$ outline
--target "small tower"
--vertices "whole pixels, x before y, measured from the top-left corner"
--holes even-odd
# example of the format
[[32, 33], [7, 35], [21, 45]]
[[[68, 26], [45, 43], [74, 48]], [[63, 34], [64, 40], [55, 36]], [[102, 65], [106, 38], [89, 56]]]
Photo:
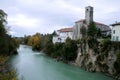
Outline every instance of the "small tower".
[[91, 21], [92, 23], [93, 21], [93, 7], [89, 6], [85, 7], [85, 16], [86, 24], [89, 25]]

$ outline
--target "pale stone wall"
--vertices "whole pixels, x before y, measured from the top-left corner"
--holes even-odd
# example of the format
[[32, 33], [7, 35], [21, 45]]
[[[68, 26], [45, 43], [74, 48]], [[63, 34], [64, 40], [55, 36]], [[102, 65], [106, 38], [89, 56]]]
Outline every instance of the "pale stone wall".
[[85, 8], [85, 14], [86, 24], [89, 25], [91, 21], [92, 23], [93, 21], [93, 7], [89, 6]]
[[77, 22], [79, 23], [75, 23], [75, 27], [72, 29], [74, 29], [73, 32], [73, 38], [74, 40], [79, 39], [83, 38], [82, 37], [80, 30], [80, 29], [83, 25], [83, 22]]

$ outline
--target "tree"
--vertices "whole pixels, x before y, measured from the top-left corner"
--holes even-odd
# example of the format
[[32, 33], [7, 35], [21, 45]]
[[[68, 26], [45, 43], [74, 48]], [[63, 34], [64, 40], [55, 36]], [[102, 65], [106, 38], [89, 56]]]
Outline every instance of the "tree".
[[88, 32], [87, 30], [88, 37], [97, 37], [97, 30], [96, 26], [94, 22], [91, 22], [88, 27]]
[[17, 47], [18, 47], [17, 43], [11, 36], [7, 34], [6, 26], [7, 22], [7, 14], [2, 10], [0, 10], [0, 55], [10, 55], [15, 53], [13, 52], [17, 53]]
[[8, 48], [7, 39], [6, 34], [7, 36], [5, 26], [7, 22], [6, 20], [7, 16], [7, 14], [2, 10], [0, 10], [0, 47], [1, 51], [0, 49], [0, 54], [7, 53], [8, 53]]
[[97, 29], [97, 37], [100, 38], [102, 36], [101, 31], [100, 29]]
[[58, 35], [57, 34], [55, 30], [52, 34], [54, 36]]
[[83, 25], [80, 29], [80, 31], [82, 35], [82, 36], [86, 36], [86, 34], [87, 32], [85, 27]]
[[68, 37], [66, 40], [65, 44], [61, 47], [63, 47], [62, 51], [62, 53], [63, 51], [62, 56], [65, 61], [72, 61], [76, 59], [77, 55], [77, 48], [76, 41], [72, 40]]

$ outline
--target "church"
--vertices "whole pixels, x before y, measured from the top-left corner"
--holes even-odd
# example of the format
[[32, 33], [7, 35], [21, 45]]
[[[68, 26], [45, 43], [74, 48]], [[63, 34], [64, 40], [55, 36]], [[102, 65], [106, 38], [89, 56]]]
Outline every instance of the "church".
[[98, 30], [99, 28], [101, 30], [101, 34], [106, 36], [106, 35], [110, 34], [111, 30], [109, 27], [109, 26], [106, 25], [98, 22], [95, 22], [93, 19], [93, 7], [89, 6], [88, 6], [86, 7], [85, 8], [85, 19], [83, 19], [76, 21], [74, 26], [70, 28], [64, 28], [56, 31], [57, 35], [53, 36], [53, 40], [52, 38], [53, 43], [58, 43], [56, 42], [60, 43], [58, 42], [62, 43], [60, 42], [64, 43], [66, 41], [67, 37], [68, 37], [74, 40], [81, 39], [82, 37], [82, 35], [80, 31], [81, 27], [83, 26], [87, 29], [89, 24], [92, 22], [94, 22]]
[[83, 38], [82, 37], [82, 35], [80, 31], [80, 30], [82, 26], [86, 27], [87, 30], [89, 24], [92, 22], [94, 22], [96, 26], [96, 28], [101, 30], [102, 33], [101, 34], [106, 36], [106, 35], [110, 34], [111, 30], [109, 27], [109, 26], [106, 25], [98, 22], [95, 22], [93, 19], [93, 11], [94, 13], [93, 8], [94, 7], [89, 6], [85, 7], [85, 19], [79, 20], [75, 22], [75, 26], [73, 28], [73, 38], [74, 40], [79, 39]]

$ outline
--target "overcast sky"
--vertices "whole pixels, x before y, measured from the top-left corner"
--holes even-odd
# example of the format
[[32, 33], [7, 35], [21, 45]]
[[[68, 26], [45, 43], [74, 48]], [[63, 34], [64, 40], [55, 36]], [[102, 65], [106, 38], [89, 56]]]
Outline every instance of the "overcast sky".
[[0, 8], [4, 10], [8, 15], [8, 24], [11, 28], [10, 29], [11, 34], [14, 36], [19, 36], [30, 35], [37, 33], [35, 32], [44, 33], [51, 33], [55, 30], [66, 27], [71, 27], [75, 24], [74, 22], [81, 19], [84, 19], [85, 15], [84, 13], [85, 11], [85, 7], [88, 6], [93, 6], [94, 8], [94, 21], [100, 22], [108, 25], [114, 23], [116, 22], [114, 21], [120, 21], [120, 0], [1, 0], [0, 3]]

